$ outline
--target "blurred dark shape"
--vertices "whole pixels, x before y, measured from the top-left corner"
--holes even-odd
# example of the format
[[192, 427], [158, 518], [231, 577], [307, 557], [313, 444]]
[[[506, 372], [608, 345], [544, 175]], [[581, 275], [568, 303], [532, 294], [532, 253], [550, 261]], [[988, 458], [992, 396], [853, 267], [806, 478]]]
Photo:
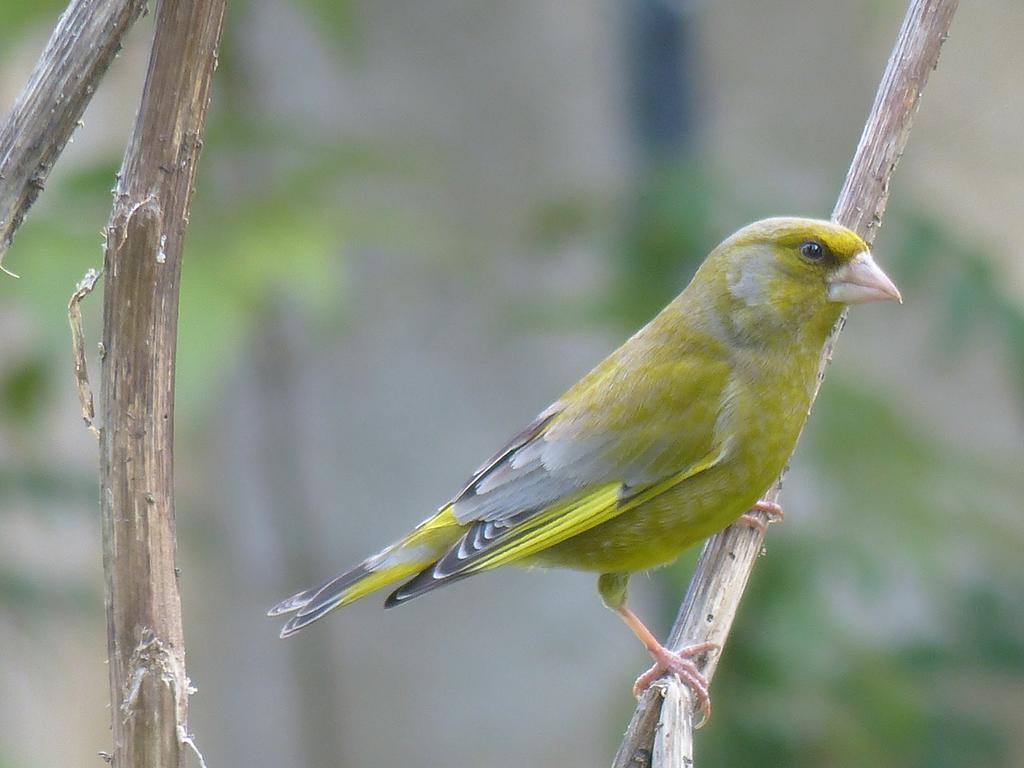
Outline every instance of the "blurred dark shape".
[[696, 30], [689, 2], [685, 0], [628, 0], [624, 5], [628, 83], [628, 98], [627, 111], [644, 164], [675, 161], [689, 150], [697, 132], [696, 94], [697, 88], [695, 38]]

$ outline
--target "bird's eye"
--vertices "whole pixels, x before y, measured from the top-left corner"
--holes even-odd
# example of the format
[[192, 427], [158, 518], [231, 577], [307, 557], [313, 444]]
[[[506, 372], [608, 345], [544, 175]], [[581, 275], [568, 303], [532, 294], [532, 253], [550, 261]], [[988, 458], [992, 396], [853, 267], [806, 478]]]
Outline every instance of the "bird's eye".
[[808, 261], [817, 263], [822, 261], [825, 257], [825, 249], [823, 245], [817, 241], [811, 240], [803, 243], [800, 247], [801, 256]]

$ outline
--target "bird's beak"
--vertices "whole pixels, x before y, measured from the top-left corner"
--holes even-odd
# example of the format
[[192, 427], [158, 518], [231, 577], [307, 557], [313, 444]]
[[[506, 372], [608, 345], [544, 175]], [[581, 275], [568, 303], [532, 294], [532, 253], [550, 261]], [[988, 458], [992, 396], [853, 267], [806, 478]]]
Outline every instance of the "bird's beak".
[[869, 252], [863, 251], [855, 256], [850, 262], [834, 270], [828, 278], [828, 296], [830, 301], [849, 304], [860, 303], [890, 299], [902, 303], [900, 292], [889, 278], [877, 265]]

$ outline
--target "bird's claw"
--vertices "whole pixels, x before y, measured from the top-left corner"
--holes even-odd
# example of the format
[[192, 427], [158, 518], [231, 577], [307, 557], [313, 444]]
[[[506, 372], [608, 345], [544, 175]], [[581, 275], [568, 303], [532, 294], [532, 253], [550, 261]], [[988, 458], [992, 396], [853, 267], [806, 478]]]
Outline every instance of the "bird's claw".
[[[758, 530], [762, 533], [766, 533], [768, 524], [783, 521], [785, 516], [782, 507], [776, 503], [762, 500], [755, 503], [751, 511], [740, 516], [737, 521], [750, 526]], [[753, 512], [759, 512], [764, 514], [767, 518], [767, 522], [757, 515]]]
[[686, 647], [677, 652], [662, 648], [662, 652], [655, 655], [655, 664], [637, 679], [633, 687], [634, 696], [638, 698], [657, 680], [669, 673], [673, 674], [684, 684], [690, 688], [702, 717], [696, 727], [701, 728], [711, 716], [711, 703], [708, 680], [692, 660], [693, 657], [709, 651], [719, 651], [720, 645], [708, 642]]

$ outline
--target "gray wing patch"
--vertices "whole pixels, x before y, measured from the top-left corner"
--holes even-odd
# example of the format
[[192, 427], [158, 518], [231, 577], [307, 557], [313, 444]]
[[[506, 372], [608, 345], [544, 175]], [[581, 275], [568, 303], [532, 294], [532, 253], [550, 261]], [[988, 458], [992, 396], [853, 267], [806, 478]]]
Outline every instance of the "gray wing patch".
[[579, 489], [574, 479], [554, 475], [538, 461], [498, 486], [468, 495], [455, 502], [453, 512], [457, 520], [464, 524], [476, 521], [485, 522], [498, 522], [517, 518], [523, 513], [541, 509]]
[[467, 524], [476, 521], [494, 521], [519, 519], [578, 489], [578, 484], [573, 478], [556, 476], [544, 465], [543, 458], [545, 443], [543, 436], [546, 429], [562, 408], [557, 403], [540, 414], [537, 419], [516, 436], [500, 451], [481, 466], [458, 495], [452, 500], [453, 514], [460, 523]]
[[462, 524], [508, 520], [523, 521], [527, 516], [594, 485], [618, 479], [634, 487], [657, 481], [662, 476], [649, 470], [667, 446], [657, 443], [624, 455], [619, 454], [611, 461], [608, 449], [617, 442], [613, 435], [581, 435], [579, 425], [555, 420], [563, 411], [562, 406], [556, 402], [481, 467], [451, 503], [454, 516]]
[[532, 422], [519, 433], [512, 438], [505, 446], [486, 461], [476, 470], [460, 492], [454, 497], [450, 503], [456, 503], [468, 495], [475, 495], [479, 483], [496, 470], [516, 451], [536, 439], [561, 410], [560, 404], [556, 403], [546, 409]]
[[610, 450], [617, 445], [612, 439], [596, 437], [584, 438], [562, 433], [557, 425], [550, 430], [535, 437], [532, 441], [509, 452], [454, 500], [453, 514], [460, 523], [496, 521], [517, 516], [526, 511], [543, 509], [558, 501], [592, 486], [617, 480], [631, 487], [644, 487], [664, 478], [664, 473], [653, 469], [669, 445], [655, 444], [634, 453], [617, 454]]

